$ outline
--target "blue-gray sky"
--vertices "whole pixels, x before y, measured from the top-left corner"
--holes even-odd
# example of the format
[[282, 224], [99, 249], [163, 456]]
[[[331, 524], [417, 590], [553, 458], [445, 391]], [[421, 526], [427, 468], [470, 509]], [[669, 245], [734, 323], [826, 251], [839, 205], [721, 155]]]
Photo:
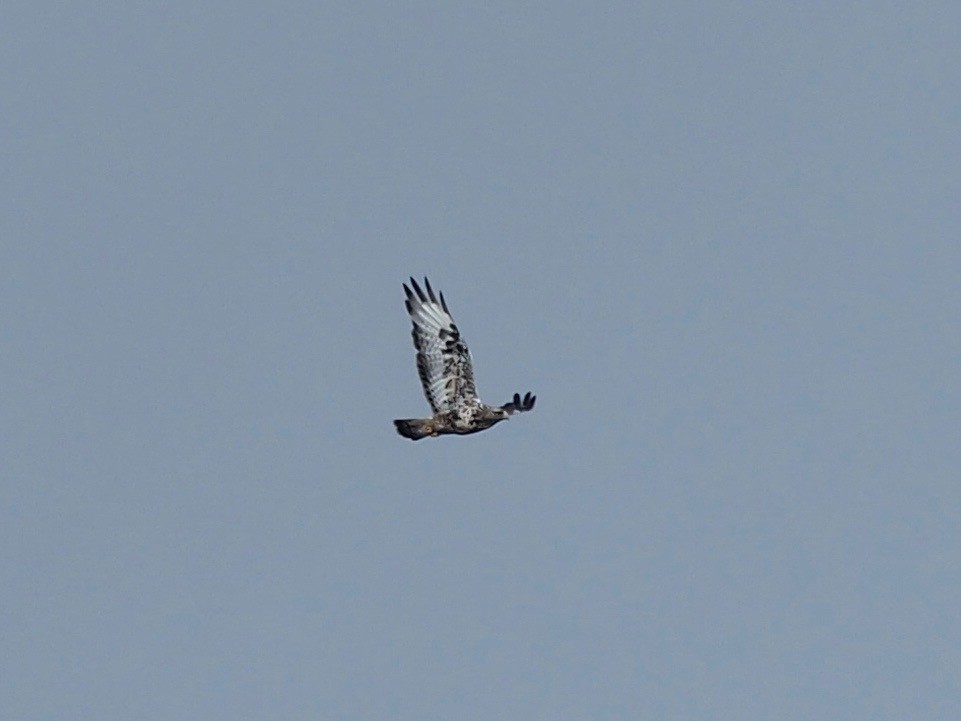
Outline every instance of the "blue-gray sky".
[[[512, 2], [7, 3], [0, 29], [3, 159], [0, 169], [0, 424], [1, 716], [6, 719], [565, 720], [932, 719], [957, 717], [961, 704], [961, 450], [961, 7], [956, 3]], [[474, 355], [481, 396], [492, 403], [532, 389], [539, 407], [481, 435], [410, 442], [395, 435], [390, 419], [424, 414], [400, 283], [426, 273], [445, 294]]]

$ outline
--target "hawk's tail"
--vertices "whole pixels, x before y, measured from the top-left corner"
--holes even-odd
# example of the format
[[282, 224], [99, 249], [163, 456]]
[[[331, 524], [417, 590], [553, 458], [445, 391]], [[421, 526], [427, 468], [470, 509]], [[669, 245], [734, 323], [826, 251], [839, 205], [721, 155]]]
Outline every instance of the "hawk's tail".
[[435, 433], [434, 429], [431, 423], [432, 419], [396, 419], [394, 423], [399, 434], [405, 437], [415, 441]]

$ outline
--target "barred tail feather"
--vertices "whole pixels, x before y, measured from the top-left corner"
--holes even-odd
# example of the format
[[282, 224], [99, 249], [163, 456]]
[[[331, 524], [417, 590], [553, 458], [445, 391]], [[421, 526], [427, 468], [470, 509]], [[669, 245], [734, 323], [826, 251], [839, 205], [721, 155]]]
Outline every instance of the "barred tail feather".
[[405, 437], [415, 441], [430, 435], [434, 435], [434, 429], [431, 423], [432, 419], [396, 419], [394, 423], [399, 434]]

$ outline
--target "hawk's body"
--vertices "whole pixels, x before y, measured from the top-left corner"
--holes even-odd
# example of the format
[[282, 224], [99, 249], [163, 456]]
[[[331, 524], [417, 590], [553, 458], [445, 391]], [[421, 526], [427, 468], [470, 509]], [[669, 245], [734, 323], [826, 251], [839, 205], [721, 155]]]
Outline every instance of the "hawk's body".
[[473, 375], [471, 355], [452, 318], [442, 293], [437, 297], [425, 277], [426, 292], [411, 278], [412, 289], [405, 284], [406, 306], [413, 324], [412, 336], [417, 354], [416, 358], [418, 373], [426, 396], [434, 415], [428, 419], [400, 419], [394, 421], [398, 433], [413, 440], [445, 434], [468, 434], [487, 429], [513, 413], [531, 410], [537, 398], [528, 393], [522, 398], [517, 393], [511, 402], [501, 407], [486, 406], [477, 396]]

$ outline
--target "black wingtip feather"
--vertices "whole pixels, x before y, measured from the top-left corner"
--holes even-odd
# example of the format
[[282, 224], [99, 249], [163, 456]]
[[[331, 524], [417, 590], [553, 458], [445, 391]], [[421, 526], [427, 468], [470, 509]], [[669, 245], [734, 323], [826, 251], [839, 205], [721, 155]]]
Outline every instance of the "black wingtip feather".
[[418, 299], [422, 302], [427, 302], [428, 298], [417, 282], [411, 276], [410, 280], [413, 288], [417, 295]]
[[512, 400], [502, 407], [505, 410], [510, 414], [524, 412], [532, 410], [536, 400], [536, 396], [529, 392], [527, 392], [522, 399], [519, 393], [515, 393]]
[[425, 286], [430, 300], [434, 303], [437, 303], [437, 299], [427, 277], [425, 275], [424, 280]]

